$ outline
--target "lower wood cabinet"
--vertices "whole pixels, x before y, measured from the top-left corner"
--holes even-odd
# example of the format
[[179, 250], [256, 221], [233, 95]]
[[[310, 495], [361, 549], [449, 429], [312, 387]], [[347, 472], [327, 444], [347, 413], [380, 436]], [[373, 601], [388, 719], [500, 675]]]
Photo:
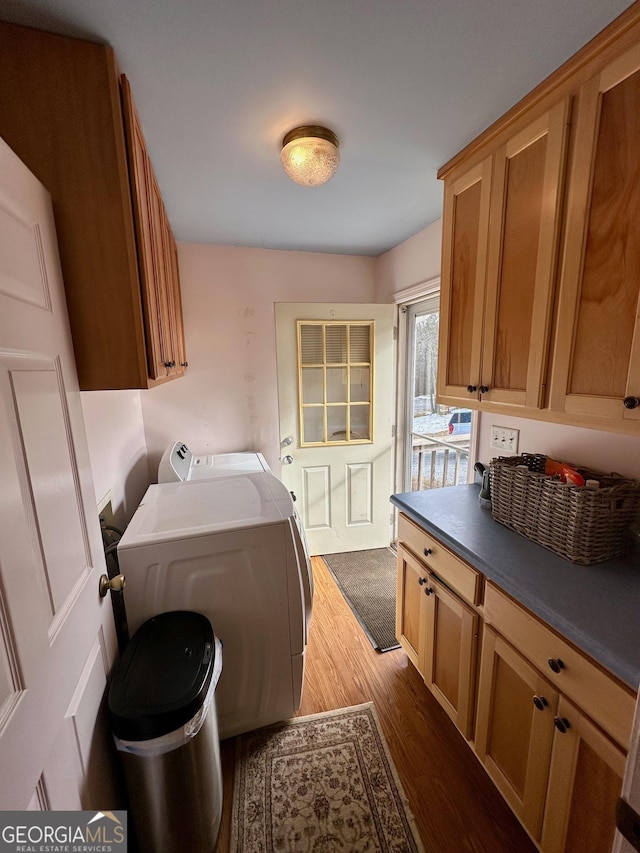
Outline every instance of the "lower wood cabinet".
[[425, 681], [427, 686], [466, 738], [472, 733], [478, 629], [478, 615], [407, 549], [400, 545], [398, 549], [398, 578], [396, 608], [396, 636]]
[[564, 698], [560, 698], [557, 714], [563, 726], [555, 730], [549, 776], [541, 846], [545, 853], [597, 853], [611, 850], [614, 841], [616, 803], [620, 794], [625, 764], [625, 752], [608, 738], [592, 721]]
[[[399, 528], [396, 616], [396, 636], [426, 685], [468, 741], [501, 793], [542, 853], [609, 853], [615, 833], [615, 808], [621, 787], [635, 704], [636, 694], [483, 576], [469, 575], [477, 571], [401, 514]], [[482, 651], [478, 657], [479, 633], [482, 637]]]
[[[501, 792], [543, 853], [606, 853], [611, 849], [615, 831], [615, 807], [621, 790], [626, 754], [625, 749], [632, 724], [633, 694], [577, 651], [494, 586], [487, 583], [485, 599], [485, 618], [494, 624], [485, 624], [480, 669], [475, 751]], [[550, 677], [543, 677], [538, 667], [549, 665]], [[544, 647], [561, 652], [550, 657]], [[585, 703], [586, 711], [577, 706], [575, 699]], [[625, 742], [620, 745], [608, 732]]]
[[527, 661], [500, 636], [485, 626], [483, 641], [478, 698], [478, 712], [475, 744], [477, 753], [485, 768], [504, 797], [534, 839], [540, 840], [554, 727], [553, 720], [557, 710], [558, 694]]

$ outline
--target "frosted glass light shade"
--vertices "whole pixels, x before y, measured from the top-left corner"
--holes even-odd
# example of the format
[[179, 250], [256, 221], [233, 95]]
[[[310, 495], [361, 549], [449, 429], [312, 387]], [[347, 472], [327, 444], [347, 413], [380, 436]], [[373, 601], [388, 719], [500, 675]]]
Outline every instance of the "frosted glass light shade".
[[307, 126], [293, 129], [284, 137], [281, 155], [281, 160], [285, 173], [295, 182], [304, 186], [318, 186], [325, 183], [333, 177], [340, 163], [340, 154], [338, 148], [338, 139], [330, 130], [317, 126]]

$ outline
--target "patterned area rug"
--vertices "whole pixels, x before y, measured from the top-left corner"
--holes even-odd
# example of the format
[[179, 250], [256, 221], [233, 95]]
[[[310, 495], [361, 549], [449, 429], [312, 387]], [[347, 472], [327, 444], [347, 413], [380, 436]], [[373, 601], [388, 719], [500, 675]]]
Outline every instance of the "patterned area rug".
[[372, 853], [377, 850], [398, 853], [424, 853], [378, 723], [373, 703], [294, 719], [238, 737], [233, 805], [231, 853]]
[[341, 591], [373, 646], [377, 651], [384, 652], [399, 648], [399, 644], [395, 636], [396, 578], [396, 555], [389, 547], [355, 552], [351, 552], [323, 555], [323, 558]]

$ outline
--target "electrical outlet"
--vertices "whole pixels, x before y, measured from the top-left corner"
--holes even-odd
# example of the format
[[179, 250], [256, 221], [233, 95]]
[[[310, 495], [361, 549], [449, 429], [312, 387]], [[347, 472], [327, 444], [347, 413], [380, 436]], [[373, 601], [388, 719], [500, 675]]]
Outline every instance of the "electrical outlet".
[[491, 427], [491, 434], [490, 447], [501, 452], [518, 453], [519, 431], [520, 430], [493, 425]]

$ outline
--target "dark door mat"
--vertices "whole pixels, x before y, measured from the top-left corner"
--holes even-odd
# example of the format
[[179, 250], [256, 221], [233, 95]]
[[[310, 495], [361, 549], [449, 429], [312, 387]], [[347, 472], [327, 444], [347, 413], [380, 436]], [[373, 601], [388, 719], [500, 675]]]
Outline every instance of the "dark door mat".
[[376, 651], [384, 652], [400, 647], [395, 635], [396, 585], [396, 555], [389, 547], [369, 550], [323, 555], [323, 558], [343, 595]]

